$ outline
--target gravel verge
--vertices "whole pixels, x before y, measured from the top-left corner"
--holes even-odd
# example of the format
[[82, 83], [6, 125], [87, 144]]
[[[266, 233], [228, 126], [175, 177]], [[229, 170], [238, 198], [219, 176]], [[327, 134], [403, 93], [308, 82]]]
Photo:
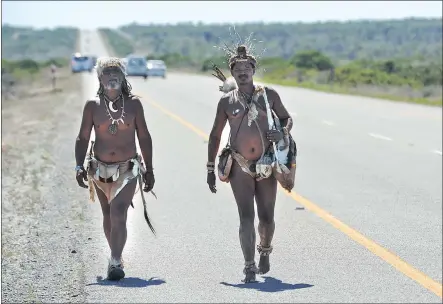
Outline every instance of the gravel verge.
[[22, 87], [16, 99], [2, 100], [2, 262], [2, 303], [84, 303], [84, 266], [81, 254], [85, 244], [89, 241], [84, 232], [84, 224], [87, 194], [83, 191], [78, 191], [74, 176], [74, 145], [82, 110], [81, 93], [81, 75], [71, 75], [69, 69], [61, 69], [57, 91], [52, 91], [46, 77], [36, 80], [26, 88]]

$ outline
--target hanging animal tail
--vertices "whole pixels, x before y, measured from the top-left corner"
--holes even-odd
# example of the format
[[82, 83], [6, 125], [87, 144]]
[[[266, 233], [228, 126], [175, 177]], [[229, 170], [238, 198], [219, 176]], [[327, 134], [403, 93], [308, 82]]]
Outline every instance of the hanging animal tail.
[[[141, 194], [144, 210], [144, 217], [150, 229], [155, 236], [156, 236], [156, 232], [150, 220], [147, 210], [147, 205], [144, 197], [142, 183], [142, 179], [143, 178], [139, 177], [139, 187]], [[154, 192], [152, 190], [151, 192], [154, 196], [157, 200], [157, 198]]]
[[[95, 142], [96, 141], [91, 141], [90, 149], [88, 155], [87, 154], [86, 164], [87, 162], [86, 171], [88, 175], [90, 168], [90, 163], [93, 156], [93, 149]], [[93, 182], [91, 177], [88, 177], [88, 184], [90, 199], [93, 202], [95, 202], [95, 190]]]

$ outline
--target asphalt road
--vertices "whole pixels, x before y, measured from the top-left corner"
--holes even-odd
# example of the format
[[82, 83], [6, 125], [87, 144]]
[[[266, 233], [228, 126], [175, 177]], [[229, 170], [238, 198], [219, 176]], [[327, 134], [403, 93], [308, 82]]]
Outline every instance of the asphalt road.
[[[241, 284], [243, 263], [238, 237], [238, 214], [230, 187], [219, 182], [217, 195], [211, 194], [206, 185], [207, 135], [211, 129], [217, 103], [221, 95], [218, 91], [218, 80], [203, 76], [169, 73], [166, 79], [129, 78], [134, 92], [142, 97], [146, 117], [153, 139], [157, 200], [147, 195], [150, 214], [159, 235], [155, 238], [144, 221], [139, 192], [135, 197], [136, 208], [128, 213], [128, 240], [124, 252], [127, 278], [115, 285], [96, 277], [105, 275], [109, 252], [102, 229], [99, 203], [90, 204], [90, 242], [84, 254], [86, 271], [85, 286], [88, 302], [138, 303], [143, 302], [325, 302], [441, 302], [442, 278], [442, 109], [354, 97], [328, 94], [299, 89], [274, 86], [296, 121], [292, 133], [299, 148], [297, 180], [293, 195], [279, 191], [276, 209], [276, 230], [270, 271], [267, 276], [259, 277], [260, 283], [247, 285]], [[101, 56], [109, 55], [98, 35], [95, 31], [81, 33], [81, 50]], [[96, 75], [84, 74], [84, 99], [94, 96], [98, 86]]]

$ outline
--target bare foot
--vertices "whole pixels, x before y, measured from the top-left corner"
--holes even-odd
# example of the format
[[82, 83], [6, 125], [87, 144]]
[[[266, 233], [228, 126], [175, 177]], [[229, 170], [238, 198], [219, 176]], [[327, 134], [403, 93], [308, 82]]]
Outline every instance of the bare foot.
[[259, 269], [258, 270], [259, 274], [265, 274], [269, 272], [270, 268], [270, 263], [269, 256], [273, 250], [273, 248], [271, 245], [268, 247], [263, 247], [260, 243], [257, 247], [258, 252], [260, 255], [259, 265]]
[[269, 256], [260, 256], [259, 265], [258, 264], [259, 272], [257, 272], [261, 275], [268, 273], [270, 269], [270, 261]]
[[257, 282], [256, 279], [256, 273], [252, 271], [247, 271], [245, 275], [245, 279], [242, 280], [242, 282], [247, 283], [252, 283]]
[[257, 282], [256, 279], [256, 275], [258, 271], [254, 261], [254, 263], [246, 266], [245, 267], [243, 271], [244, 275], [245, 273], [245, 279], [241, 281], [245, 283], [250, 283]]

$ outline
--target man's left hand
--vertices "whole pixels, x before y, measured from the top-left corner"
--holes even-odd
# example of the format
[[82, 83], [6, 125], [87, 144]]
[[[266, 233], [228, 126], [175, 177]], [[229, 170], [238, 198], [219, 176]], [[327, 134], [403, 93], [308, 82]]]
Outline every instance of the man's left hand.
[[267, 139], [271, 142], [276, 142], [280, 141], [283, 137], [283, 133], [277, 130], [271, 130], [266, 133], [266, 135]]
[[149, 192], [153, 189], [155, 182], [154, 174], [153, 171], [146, 171], [143, 177], [145, 185], [144, 189], [142, 190], [145, 192]]

